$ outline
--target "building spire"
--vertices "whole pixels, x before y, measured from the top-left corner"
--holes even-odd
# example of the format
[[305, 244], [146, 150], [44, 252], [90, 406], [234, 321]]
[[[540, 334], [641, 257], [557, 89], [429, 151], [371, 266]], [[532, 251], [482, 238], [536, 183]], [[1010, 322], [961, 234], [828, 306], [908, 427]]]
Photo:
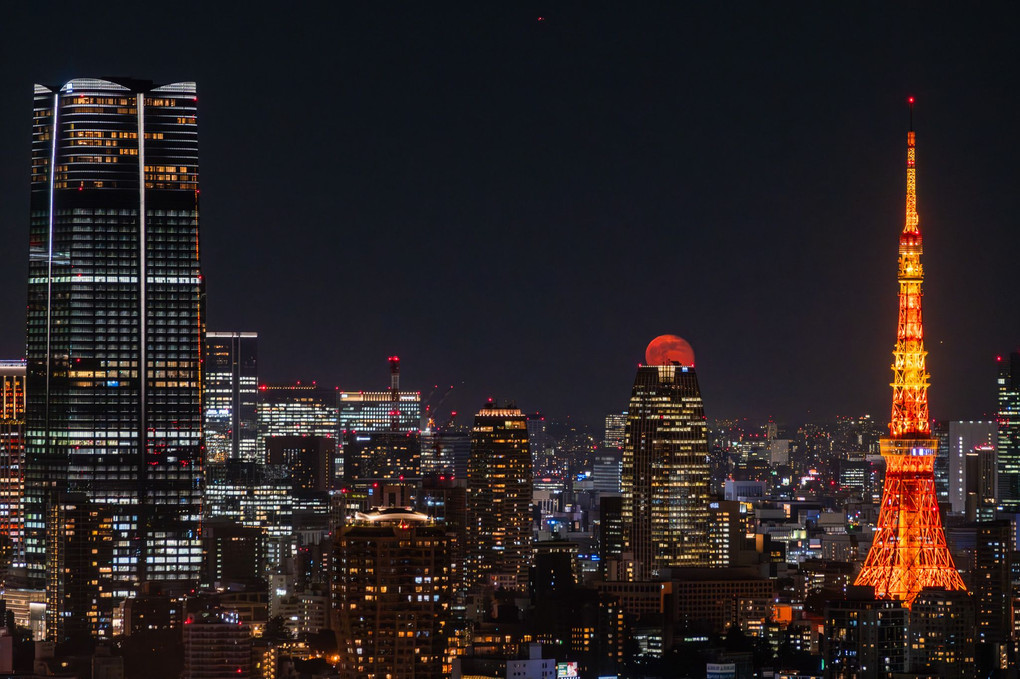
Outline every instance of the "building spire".
[[911, 126], [907, 139], [907, 171], [905, 227], [899, 241], [899, 311], [897, 339], [894, 355], [893, 403], [890, 430], [894, 439], [918, 435], [927, 436], [930, 432], [927, 392], [929, 376], [926, 371], [926, 353], [923, 342], [922, 305], [923, 268], [921, 264], [922, 242], [916, 205], [916, 181], [915, 134], [912, 127], [913, 96], [908, 99], [911, 115]]
[[[906, 201], [906, 217], [904, 233], [919, 233], [918, 225], [919, 220], [916, 208], [916, 178], [915, 155], [915, 134], [913, 126], [913, 119], [914, 97], [908, 97], [909, 115], [909, 128], [907, 142], [907, 178]], [[917, 246], [920, 247], [920, 241]]]

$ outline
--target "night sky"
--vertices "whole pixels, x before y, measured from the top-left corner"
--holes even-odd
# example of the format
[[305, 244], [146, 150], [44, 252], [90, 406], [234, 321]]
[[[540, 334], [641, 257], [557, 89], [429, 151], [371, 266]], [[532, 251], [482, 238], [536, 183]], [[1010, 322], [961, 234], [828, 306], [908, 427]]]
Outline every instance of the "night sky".
[[105, 74], [198, 83], [202, 197], [201, 236], [210, 330], [258, 330], [262, 379], [314, 380], [348, 389], [378, 389], [388, 385], [386, 356], [401, 355], [404, 386], [429, 392], [433, 384], [458, 385], [443, 409], [474, 410], [485, 396], [513, 399], [524, 409], [593, 423], [624, 406], [647, 342], [660, 333], [678, 334], [693, 344], [708, 417], [775, 417], [784, 423], [866, 412], [887, 420], [896, 314], [896, 247], [903, 220], [907, 95], [916, 95], [919, 206], [926, 262], [925, 316], [935, 418], [976, 418], [994, 408], [996, 356], [1020, 345], [1020, 225], [1017, 221], [1020, 61], [1015, 4], [866, 3], [641, 3], [411, 3], [24, 3], [7, 3], [0, 19], [0, 319], [0, 358], [24, 354], [32, 85]]

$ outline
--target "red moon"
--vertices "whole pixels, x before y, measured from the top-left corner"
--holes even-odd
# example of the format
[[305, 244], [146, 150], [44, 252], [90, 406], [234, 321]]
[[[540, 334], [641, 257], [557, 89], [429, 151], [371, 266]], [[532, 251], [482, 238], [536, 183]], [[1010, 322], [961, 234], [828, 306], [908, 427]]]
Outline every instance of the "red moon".
[[695, 358], [694, 352], [690, 344], [681, 337], [674, 335], [662, 335], [654, 339], [648, 346], [645, 353], [647, 366], [678, 364], [682, 366], [693, 367]]

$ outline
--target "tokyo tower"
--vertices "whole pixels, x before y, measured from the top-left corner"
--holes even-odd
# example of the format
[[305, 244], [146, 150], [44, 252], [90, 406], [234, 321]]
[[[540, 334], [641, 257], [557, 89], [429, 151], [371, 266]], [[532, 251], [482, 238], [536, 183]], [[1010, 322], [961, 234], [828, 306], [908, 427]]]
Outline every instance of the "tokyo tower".
[[855, 584], [873, 586], [877, 597], [902, 600], [908, 608], [922, 589], [929, 587], [957, 590], [966, 589], [947, 546], [937, 501], [934, 476], [934, 461], [937, 442], [931, 435], [927, 394], [929, 376], [926, 370], [921, 307], [923, 272], [921, 263], [922, 243], [916, 204], [915, 134], [912, 123], [913, 97], [909, 100], [911, 123], [907, 139], [906, 223], [899, 241], [899, 308], [896, 345], [893, 354], [893, 397], [890, 435], [880, 441], [881, 454], [887, 463], [881, 508], [874, 540]]

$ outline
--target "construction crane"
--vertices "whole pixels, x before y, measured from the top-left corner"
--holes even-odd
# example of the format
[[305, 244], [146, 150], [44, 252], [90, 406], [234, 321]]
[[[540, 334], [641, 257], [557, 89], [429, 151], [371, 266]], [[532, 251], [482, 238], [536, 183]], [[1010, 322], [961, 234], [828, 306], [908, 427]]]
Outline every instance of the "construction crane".
[[454, 389], [453, 385], [449, 386], [433, 405], [432, 401], [439, 388], [436, 384], [426, 401], [424, 416], [426, 424], [424, 431], [436, 431], [436, 426], [435, 415], [438, 411], [440, 407]]

